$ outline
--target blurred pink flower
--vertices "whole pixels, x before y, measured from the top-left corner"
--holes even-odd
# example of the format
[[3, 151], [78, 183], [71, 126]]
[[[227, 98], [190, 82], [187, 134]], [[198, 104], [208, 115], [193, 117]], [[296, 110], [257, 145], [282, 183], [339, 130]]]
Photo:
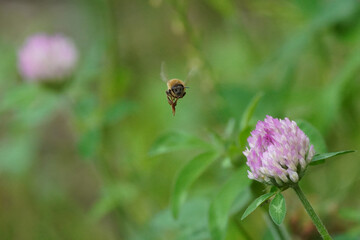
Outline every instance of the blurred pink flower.
[[18, 53], [18, 66], [20, 73], [24, 79], [35, 82], [40, 81], [60, 81], [71, 74], [74, 68], [78, 58], [78, 52], [72, 40], [62, 35], [58, 34], [53, 36], [44, 34], [35, 34], [27, 39], [24, 45], [20, 49]]

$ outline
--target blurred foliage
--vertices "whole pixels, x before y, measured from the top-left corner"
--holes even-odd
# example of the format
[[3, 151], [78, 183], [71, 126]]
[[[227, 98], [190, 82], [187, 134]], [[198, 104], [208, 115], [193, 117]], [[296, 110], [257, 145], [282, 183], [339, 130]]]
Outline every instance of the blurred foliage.
[[[359, 149], [360, 141], [360, 3], [356, 0], [282, 0], [278, 1], [224, 0], [148, 0], [63, 0], [3, 0], [0, 9], [0, 233], [1, 239], [196, 239], [272, 239], [274, 235], [263, 217], [265, 211], [256, 211], [241, 222], [240, 215], [251, 199], [265, 193], [263, 188], [244, 183], [243, 167], [245, 159], [242, 153], [251, 129], [267, 115], [302, 120], [301, 125], [312, 133], [311, 139], [318, 153], [339, 151], [346, 149]], [[360, 239], [359, 208], [359, 153], [355, 152], [310, 168], [300, 184], [335, 239]], [[80, 61], [74, 74], [61, 89], [25, 82], [17, 73], [17, 50], [28, 36], [36, 32], [63, 33], [73, 38], [80, 52]], [[317, 236], [294, 193], [284, 192], [287, 211], [283, 227], [300, 239], [312, 239]], [[172, 116], [165, 94], [166, 87], [159, 77], [161, 61], [166, 61], [168, 77], [184, 79], [191, 68], [196, 67], [199, 71], [188, 84], [187, 95], [178, 101], [176, 117]], [[178, 218], [174, 219], [171, 213], [171, 188], [181, 169], [192, 169], [192, 161], [207, 153], [216, 155], [204, 163], [199, 170], [184, 176], [186, 189], [179, 189]]]

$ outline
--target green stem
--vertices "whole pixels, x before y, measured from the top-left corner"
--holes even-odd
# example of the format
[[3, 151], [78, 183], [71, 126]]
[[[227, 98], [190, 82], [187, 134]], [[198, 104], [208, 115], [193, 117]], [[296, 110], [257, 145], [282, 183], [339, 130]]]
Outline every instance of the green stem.
[[297, 183], [293, 188], [296, 193], [301, 201], [304, 207], [311, 218], [318, 231], [323, 239], [327, 240], [331, 240], [332, 239], [324, 225], [321, 220], [317, 215], [305, 196], [300, 187]]

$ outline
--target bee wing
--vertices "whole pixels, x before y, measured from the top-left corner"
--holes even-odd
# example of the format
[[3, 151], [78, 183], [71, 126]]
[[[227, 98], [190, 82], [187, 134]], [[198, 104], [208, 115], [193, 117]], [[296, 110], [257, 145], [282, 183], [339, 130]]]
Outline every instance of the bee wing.
[[197, 70], [197, 69], [193, 67], [189, 72], [184, 82], [186, 85], [190, 79], [192, 79], [195, 74], [196, 74]]
[[160, 78], [161, 76], [162, 81], [167, 82], [168, 82], [168, 78], [165, 72], [165, 62], [162, 62], [161, 67]]

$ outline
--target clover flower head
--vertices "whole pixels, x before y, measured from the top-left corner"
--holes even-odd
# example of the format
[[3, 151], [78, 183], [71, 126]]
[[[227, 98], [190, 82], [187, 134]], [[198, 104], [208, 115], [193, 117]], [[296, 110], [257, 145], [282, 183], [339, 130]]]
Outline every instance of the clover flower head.
[[18, 68], [21, 75], [25, 80], [35, 82], [55, 82], [63, 80], [67, 77], [70, 76], [76, 64], [78, 57], [78, 52], [72, 40], [60, 34], [52, 35], [40, 34], [36, 34], [29, 37], [24, 44], [18, 51]]
[[247, 159], [247, 165], [249, 166], [248, 177], [257, 181], [281, 187], [286, 186], [292, 183], [296, 183], [300, 180], [313, 157], [315, 153], [313, 145], [310, 146], [309, 139], [301, 129], [297, 125], [294, 121], [290, 121], [288, 118], [282, 119], [277, 119], [267, 115], [264, 121], [258, 121], [255, 130], [251, 131], [251, 135], [248, 139], [249, 147], [243, 152]]

